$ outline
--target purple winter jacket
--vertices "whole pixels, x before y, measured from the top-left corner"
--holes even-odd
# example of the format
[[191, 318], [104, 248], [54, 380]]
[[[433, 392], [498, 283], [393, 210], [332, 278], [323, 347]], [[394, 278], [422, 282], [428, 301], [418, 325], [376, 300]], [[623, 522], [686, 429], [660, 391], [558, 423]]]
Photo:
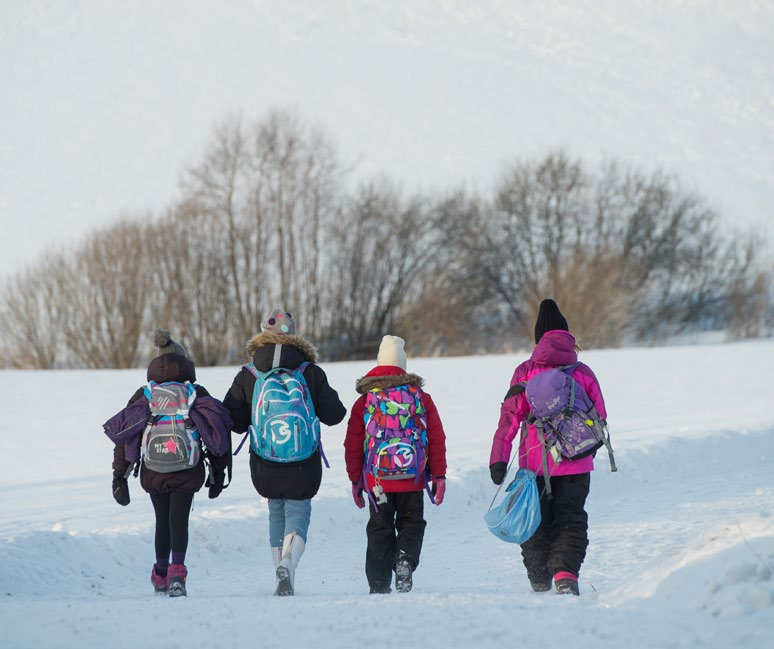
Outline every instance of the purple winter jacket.
[[[230, 415], [221, 402], [210, 396], [197, 396], [190, 409], [189, 416], [193, 424], [198, 430], [204, 444], [211, 453], [217, 456], [223, 455], [230, 450], [230, 430], [232, 423]], [[147, 398], [142, 395], [102, 425], [105, 433], [115, 444], [123, 444], [125, 457], [128, 462], [139, 462], [142, 434], [151, 416]]]
[[[529, 359], [517, 367], [510, 382], [511, 386], [525, 382], [537, 374], [550, 368], [574, 364], [577, 360], [574, 336], [565, 330], [550, 330], [542, 336]], [[504, 401], [501, 407], [500, 419], [493, 439], [489, 465], [502, 461], [508, 462], [512, 452], [513, 441], [519, 433], [521, 423], [528, 418], [530, 410], [525, 394], [521, 393]], [[543, 476], [543, 453], [536, 426], [530, 424], [519, 449], [519, 467], [525, 467]], [[597, 379], [589, 367], [581, 363], [573, 372], [573, 377], [585, 390], [601, 418], [606, 419], [607, 415], [603, 397]], [[594, 468], [593, 457], [589, 456], [573, 461], [564, 459], [556, 465], [550, 455], [547, 459], [549, 475], [570, 475], [590, 472]]]

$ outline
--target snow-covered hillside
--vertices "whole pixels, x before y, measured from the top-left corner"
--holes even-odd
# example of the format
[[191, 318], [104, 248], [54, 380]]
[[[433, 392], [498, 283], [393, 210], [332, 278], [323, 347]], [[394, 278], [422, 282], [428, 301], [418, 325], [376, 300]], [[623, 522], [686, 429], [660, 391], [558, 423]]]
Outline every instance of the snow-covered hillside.
[[[275, 598], [267, 538], [267, 506], [252, 489], [245, 455], [236, 457], [234, 484], [215, 502], [197, 495], [192, 516], [187, 599], [155, 598], [148, 578], [153, 558], [152, 507], [136, 481], [130, 481], [132, 504], [122, 509], [110, 495], [111, 445], [99, 425], [123, 405], [144, 378], [145, 371], [0, 371], [0, 391], [4, 402], [2, 470], [0, 476], [0, 623], [3, 647], [10, 649], [224, 647], [482, 647], [611, 648], [696, 647], [764, 649], [774, 635], [774, 421], [770, 369], [774, 340], [740, 344], [587, 352], [580, 356], [596, 371], [606, 397], [620, 472], [611, 474], [604, 456], [598, 459], [589, 502], [591, 544], [581, 577], [581, 598], [531, 593], [517, 549], [490, 535], [481, 519], [494, 493], [486, 464], [501, 401], [514, 367], [524, 355], [410, 360], [408, 369], [423, 376], [446, 426], [449, 464], [447, 498], [442, 507], [425, 509], [428, 523], [422, 560], [412, 593], [370, 597], [364, 574], [366, 513], [353, 505], [343, 461], [344, 424], [323, 432], [331, 467], [314, 502], [308, 547], [298, 569], [295, 598]], [[369, 362], [325, 364], [326, 372], [348, 406], [355, 400], [354, 381], [369, 369]], [[198, 379], [216, 395], [225, 395], [236, 368], [201, 368]]]
[[679, 175], [687, 188], [697, 190], [733, 224], [761, 226], [774, 239], [774, 184], [774, 87], [771, 82], [774, 57], [774, 4], [765, 0], [531, 0], [478, 2], [473, 0], [343, 0], [271, 0], [138, 0], [128, 3], [93, 0], [3, 0], [0, 7], [0, 119], [5, 126], [0, 151], [0, 275], [15, 271], [51, 243], [70, 243], [97, 224], [109, 222], [121, 214], [164, 209], [174, 198], [183, 166], [200, 156], [215, 124], [232, 112], [256, 121], [271, 107], [289, 108], [328, 131], [356, 180], [382, 171], [411, 189], [444, 189], [461, 184], [488, 192], [505, 162], [542, 156], [559, 148], [593, 163], [613, 157], [647, 171], [661, 168]]

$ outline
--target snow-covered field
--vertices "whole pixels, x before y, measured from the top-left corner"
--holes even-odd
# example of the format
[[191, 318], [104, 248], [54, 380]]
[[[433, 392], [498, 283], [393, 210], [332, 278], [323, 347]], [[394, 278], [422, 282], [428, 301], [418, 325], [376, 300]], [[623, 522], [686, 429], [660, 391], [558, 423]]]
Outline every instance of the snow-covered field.
[[648, 173], [659, 168], [678, 175], [687, 189], [699, 192], [731, 224], [758, 227], [774, 239], [772, 170], [774, 166], [774, 4], [769, 0], [359, 0], [131, 0], [1, 0], [0, 11], [0, 119], [4, 125], [0, 151], [0, 276], [32, 262], [48, 245], [69, 244], [122, 215], [164, 211], [176, 197], [179, 178], [186, 167], [201, 160], [216, 123], [237, 112], [250, 124], [274, 108], [297, 110], [304, 119], [321, 126], [336, 145], [353, 181], [384, 173], [410, 190], [452, 190], [460, 185], [489, 195], [505, 164], [518, 159], [534, 160], [560, 149], [593, 165], [613, 157]]
[[[236, 457], [234, 484], [215, 502], [197, 495], [191, 521], [189, 598], [154, 597], [148, 576], [153, 559], [152, 505], [135, 480], [130, 482], [132, 504], [119, 508], [110, 495], [111, 445], [100, 424], [122, 406], [144, 378], [144, 371], [0, 371], [0, 391], [4, 402], [2, 470], [0, 474], [0, 643], [4, 648], [241, 647], [571, 647], [581, 649], [604, 647], [770, 647], [774, 629], [774, 384], [771, 379], [774, 339], [752, 343], [582, 352], [581, 357], [595, 369], [606, 396], [619, 472], [611, 475], [605, 456], [598, 459], [589, 502], [591, 544], [581, 577], [581, 598], [531, 593], [517, 547], [500, 542], [486, 530], [482, 518], [494, 493], [487, 467], [490, 441], [513, 368], [525, 355], [409, 360], [409, 370], [424, 376], [448, 431], [448, 500], [440, 507], [425, 510], [428, 523], [422, 560], [412, 593], [369, 597], [363, 569], [366, 514], [352, 504], [343, 459], [344, 424], [323, 432], [331, 465], [314, 505], [307, 551], [298, 569], [295, 598], [273, 598], [273, 572], [267, 547], [267, 506], [251, 488], [246, 454]], [[326, 371], [348, 407], [355, 400], [354, 381], [369, 369], [370, 362], [325, 364]], [[199, 379], [215, 396], [225, 394], [236, 368], [200, 368]]]

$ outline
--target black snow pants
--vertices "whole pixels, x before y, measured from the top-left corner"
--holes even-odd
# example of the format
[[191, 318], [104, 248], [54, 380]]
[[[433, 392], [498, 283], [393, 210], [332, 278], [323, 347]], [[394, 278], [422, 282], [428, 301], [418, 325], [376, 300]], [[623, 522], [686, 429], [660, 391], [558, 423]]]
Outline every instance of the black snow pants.
[[534, 535], [521, 546], [523, 561], [531, 583], [550, 584], [555, 573], [568, 572], [577, 576], [584, 560], [588, 543], [588, 517], [584, 507], [590, 486], [590, 473], [572, 475], [556, 476], [550, 478], [553, 499], [544, 492], [545, 480], [541, 475], [536, 478], [539, 494], [540, 492], [541, 523]]
[[379, 511], [375, 510], [373, 504], [369, 502], [370, 516], [366, 529], [367, 535], [367, 546], [365, 570], [371, 592], [384, 593], [390, 592], [390, 586], [397, 556], [404, 554], [414, 570], [418, 567], [426, 523], [423, 517], [424, 491], [415, 492], [386, 493], [387, 502], [378, 505]]

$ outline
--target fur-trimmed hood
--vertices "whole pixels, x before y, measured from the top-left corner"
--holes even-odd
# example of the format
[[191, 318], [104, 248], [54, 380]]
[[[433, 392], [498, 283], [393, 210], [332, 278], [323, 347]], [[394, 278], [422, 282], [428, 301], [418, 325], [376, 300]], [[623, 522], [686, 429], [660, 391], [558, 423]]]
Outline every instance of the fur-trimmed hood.
[[246, 346], [246, 350], [252, 359], [258, 349], [264, 346], [273, 345], [283, 345], [293, 347], [299, 351], [308, 362], [317, 363], [319, 359], [319, 355], [316, 349], [309, 341], [298, 335], [279, 334], [271, 332], [262, 332], [253, 336], [248, 342]]
[[361, 394], [365, 394], [373, 389], [379, 389], [383, 390], [404, 385], [412, 385], [421, 388], [424, 384], [424, 380], [419, 376], [412, 373], [408, 373], [385, 375], [370, 375], [370, 373], [356, 381], [356, 391]]

